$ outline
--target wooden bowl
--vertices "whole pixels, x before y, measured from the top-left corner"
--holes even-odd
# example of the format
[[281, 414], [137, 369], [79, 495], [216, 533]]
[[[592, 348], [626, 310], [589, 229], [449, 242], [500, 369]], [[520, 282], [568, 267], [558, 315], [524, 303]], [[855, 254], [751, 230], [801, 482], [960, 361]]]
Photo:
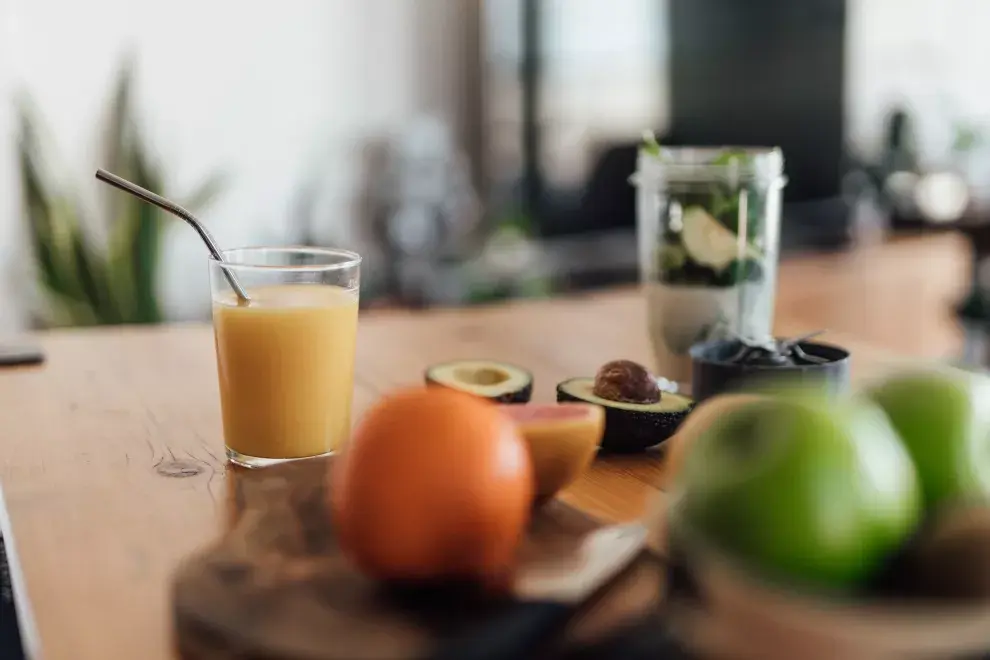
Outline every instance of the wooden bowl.
[[990, 602], [939, 603], [883, 597], [860, 600], [843, 600], [789, 589], [770, 583], [684, 531], [681, 525], [675, 541], [670, 534], [672, 497], [668, 495], [659, 500], [653, 515], [664, 517], [663, 522], [653, 522], [653, 527], [664, 531], [669, 562], [668, 593], [672, 623], [680, 642], [703, 657], [770, 660], [799, 658], [803, 660], [868, 660], [985, 657], [990, 650]]

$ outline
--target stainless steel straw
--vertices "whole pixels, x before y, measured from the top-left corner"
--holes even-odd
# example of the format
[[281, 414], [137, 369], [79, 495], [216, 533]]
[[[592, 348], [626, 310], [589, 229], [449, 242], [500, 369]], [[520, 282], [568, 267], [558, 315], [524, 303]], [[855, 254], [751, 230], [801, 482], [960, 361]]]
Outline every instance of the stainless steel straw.
[[[101, 181], [131, 194], [140, 199], [156, 206], [184, 220], [195, 229], [206, 245], [213, 257], [221, 263], [227, 262], [215, 240], [203, 224], [188, 211], [175, 203], [121, 177], [102, 169], [97, 169], [96, 178]], [[230, 269], [223, 268], [222, 271], [241, 303], [246, 303], [251, 300]]]

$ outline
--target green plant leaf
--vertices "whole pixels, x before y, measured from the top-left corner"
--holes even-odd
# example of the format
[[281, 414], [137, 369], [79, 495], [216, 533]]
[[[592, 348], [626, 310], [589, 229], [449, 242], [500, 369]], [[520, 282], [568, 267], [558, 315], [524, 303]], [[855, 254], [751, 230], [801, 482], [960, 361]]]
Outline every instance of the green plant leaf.
[[72, 260], [66, 258], [67, 249], [71, 244], [72, 233], [77, 230], [76, 218], [68, 210], [63, 200], [54, 197], [44, 182], [42, 153], [32, 109], [23, 102], [18, 104], [18, 156], [23, 207], [27, 217], [29, 238], [38, 266], [38, 275], [45, 299], [52, 300], [51, 294], [56, 294], [55, 299], [75, 299], [79, 305], [85, 305], [73, 271]]
[[157, 294], [157, 277], [161, 239], [161, 215], [155, 208], [145, 205], [140, 211], [140, 219], [135, 235], [132, 255], [135, 280], [134, 292], [135, 314], [133, 321], [139, 323], [156, 323], [162, 321]]
[[528, 278], [521, 282], [518, 288], [518, 294], [525, 297], [532, 298], [540, 298], [549, 297], [553, 292], [552, 284], [549, 278], [539, 277]]
[[[133, 321], [140, 323], [155, 323], [162, 320], [157, 297], [157, 278], [161, 240], [164, 225], [159, 210], [152, 205], [140, 203], [131, 219], [135, 224], [131, 249], [132, 269], [134, 280], [134, 303], [135, 315]], [[132, 143], [131, 157], [134, 173], [134, 182], [150, 190], [161, 190], [163, 186], [162, 178], [148, 157], [141, 143], [136, 140]]]
[[95, 301], [88, 297], [83, 281], [89, 275], [81, 270], [88, 266], [78, 263], [76, 245], [85, 242], [82, 227], [75, 207], [71, 201], [60, 195], [52, 200], [50, 207], [50, 222], [51, 230], [48, 237], [48, 243], [54, 257], [53, 262], [58, 273], [59, 289], [61, 293], [76, 300], [89, 304], [95, 308]]
[[136, 316], [135, 293], [135, 280], [132, 265], [132, 256], [136, 224], [130, 219], [138, 212], [137, 205], [143, 203], [135, 198], [129, 197], [123, 199], [118, 211], [119, 215], [111, 219], [111, 223], [106, 259], [107, 280], [113, 283], [110, 289], [110, 296], [116, 309], [122, 319], [131, 319]]
[[22, 152], [21, 166], [23, 201], [28, 222], [29, 238], [37, 263], [41, 282], [44, 287], [57, 290], [60, 288], [59, 273], [49, 242], [49, 237], [51, 233], [48, 221], [50, 214], [48, 210], [48, 201], [39, 187], [37, 178], [31, 165], [25, 162]]
[[[162, 321], [157, 299], [157, 280], [158, 256], [162, 229], [158, 211], [154, 207], [112, 189], [116, 202], [115, 212], [112, 216], [111, 238], [107, 256], [107, 279], [115, 306], [120, 312], [121, 323], [152, 323]], [[163, 191], [163, 180], [148, 153], [138, 132], [131, 92], [133, 69], [129, 60], [120, 70], [111, 118], [107, 133], [117, 137], [107, 144], [112, 150], [108, 157], [113, 161], [122, 176], [149, 190]]]
[[[59, 185], [43, 167], [44, 155], [38, 136], [38, 123], [27, 101], [23, 100], [18, 106], [18, 158], [25, 215], [31, 247], [38, 267], [38, 278], [48, 308], [39, 316], [52, 325], [81, 325], [127, 323], [155, 323], [163, 320], [156, 290], [163, 232], [168, 223], [158, 209], [111, 188], [106, 188], [106, 219], [110, 222], [107, 246], [95, 245], [85, 230], [82, 209], [77, 200]], [[142, 141], [134, 114], [132, 61], [127, 59], [118, 73], [104, 131], [103, 166], [147, 189], [166, 194], [162, 173]], [[196, 187], [185, 203], [192, 208], [206, 205], [217, 197], [225, 183], [222, 177], [212, 176]]]
[[[132, 90], [134, 63], [132, 57], [127, 56], [119, 69], [112, 96], [106, 123], [103, 130], [104, 140], [102, 157], [104, 168], [125, 178], [130, 178], [131, 174], [127, 160], [128, 143], [134, 130], [132, 124]], [[121, 209], [127, 194], [105, 185], [104, 194], [106, 217], [114, 220], [121, 217]]]
[[75, 232], [72, 238], [72, 249], [79, 285], [82, 291], [88, 307], [101, 323], [118, 323], [122, 320], [117, 313], [116, 307], [111, 299], [105, 269], [105, 262], [101, 261], [100, 255], [93, 253], [88, 245], [84, 235], [80, 232]]
[[55, 327], [93, 326], [100, 324], [100, 320], [92, 308], [85, 303], [65, 296], [55, 291], [47, 291], [49, 305], [43, 317], [48, 325]]

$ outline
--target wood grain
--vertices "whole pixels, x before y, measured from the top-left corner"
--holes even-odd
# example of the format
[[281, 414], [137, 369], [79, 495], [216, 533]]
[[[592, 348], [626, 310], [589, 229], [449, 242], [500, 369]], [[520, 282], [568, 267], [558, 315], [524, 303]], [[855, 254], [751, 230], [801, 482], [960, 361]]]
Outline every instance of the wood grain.
[[[45, 365], [0, 370], [0, 478], [20, 573], [30, 602], [32, 635], [47, 660], [171, 659], [167, 584], [180, 559], [214, 539], [224, 520], [225, 478], [212, 331], [203, 325], [166, 326], [57, 331], [36, 336], [48, 356]], [[591, 374], [603, 361], [623, 357], [651, 364], [643, 305], [635, 289], [565, 299], [423, 313], [381, 312], [361, 317], [354, 411], [359, 414], [382, 390], [419, 382], [428, 363], [464, 356], [489, 356], [528, 365], [536, 377], [535, 401], [553, 401], [555, 383], [569, 376]], [[783, 335], [824, 327], [832, 331], [827, 338], [852, 350], [854, 378], [872, 375], [904, 356], [939, 358], [957, 352], [961, 340], [949, 310], [964, 292], [969, 273], [968, 246], [955, 234], [898, 242], [846, 254], [799, 258], [781, 264], [776, 328]], [[604, 459], [561, 496], [567, 502], [603, 519], [626, 520], [640, 516], [665, 477], [661, 455]]]
[[[466, 589], [391, 589], [359, 573], [342, 554], [334, 534], [328, 504], [330, 459], [317, 459], [260, 470], [232, 470], [228, 477], [230, 527], [216, 544], [184, 561], [176, 574], [172, 595], [177, 647], [188, 660], [311, 660], [410, 659], [424, 656], [441, 640], [457, 634], [508, 604], [508, 600]], [[645, 553], [584, 611], [582, 629], [593, 624], [601, 630], [657, 608], [664, 568]], [[584, 535], [600, 523], [558, 500], [536, 510], [519, 555], [522, 566], [574, 554]]]

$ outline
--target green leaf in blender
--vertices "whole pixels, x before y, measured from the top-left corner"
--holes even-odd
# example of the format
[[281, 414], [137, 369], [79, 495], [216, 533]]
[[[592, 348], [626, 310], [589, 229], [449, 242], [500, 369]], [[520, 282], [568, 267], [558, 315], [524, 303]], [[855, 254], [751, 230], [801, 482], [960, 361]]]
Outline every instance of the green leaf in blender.
[[681, 269], [684, 266], [687, 259], [687, 254], [682, 246], [675, 244], [664, 244], [659, 251], [659, 266], [662, 271], [669, 271]]
[[643, 136], [643, 144], [640, 148], [646, 153], [659, 157], [661, 153], [661, 149], [660, 145], [652, 131], [644, 131]]
[[748, 282], [757, 282], [761, 280], [763, 276], [763, 269], [759, 260], [750, 257], [742, 259], [734, 259], [719, 275], [717, 283], [723, 286], [733, 286]]
[[731, 192], [724, 192], [721, 186], [716, 184], [712, 188], [710, 208], [711, 215], [720, 220], [735, 232], [737, 222], [739, 200], [738, 195]]

